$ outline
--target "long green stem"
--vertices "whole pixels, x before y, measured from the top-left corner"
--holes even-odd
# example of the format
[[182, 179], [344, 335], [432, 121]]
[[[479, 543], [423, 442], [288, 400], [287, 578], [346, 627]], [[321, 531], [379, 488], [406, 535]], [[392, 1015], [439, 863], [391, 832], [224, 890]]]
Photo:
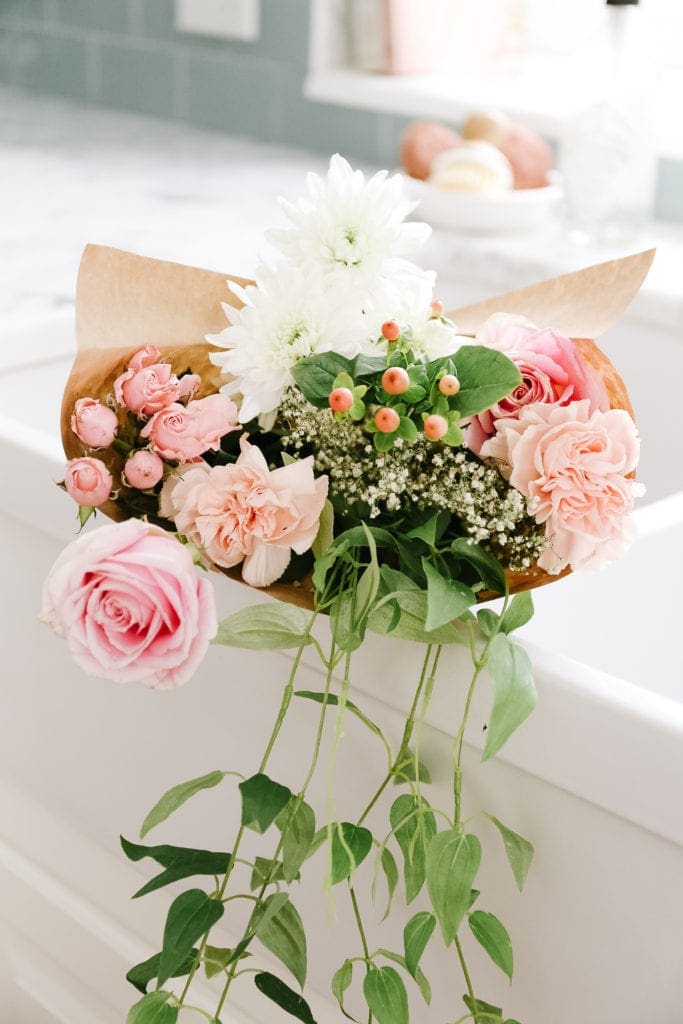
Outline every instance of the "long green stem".
[[[356, 895], [353, 886], [349, 884], [350, 895], [356, 923], [361, 941], [366, 968], [366, 975], [370, 970], [371, 961], [367, 939], [360, 912]], [[368, 1010], [368, 1024], [372, 1024], [373, 1018], [372, 1010]]]
[[457, 935], [455, 938], [455, 945], [468, 992], [469, 997], [472, 1003], [472, 1009], [475, 1022], [477, 1021], [477, 1004], [472, 983], [466, 963], [461, 943]]

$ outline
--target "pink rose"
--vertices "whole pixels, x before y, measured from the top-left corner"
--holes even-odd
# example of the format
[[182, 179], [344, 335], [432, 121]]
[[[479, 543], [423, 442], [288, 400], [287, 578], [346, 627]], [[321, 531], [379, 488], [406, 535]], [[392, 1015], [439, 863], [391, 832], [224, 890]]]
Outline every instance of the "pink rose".
[[194, 374], [186, 374], [180, 378], [173, 373], [169, 364], [160, 362], [161, 352], [156, 346], [147, 346], [135, 354], [129, 362], [127, 370], [116, 379], [114, 386], [116, 400], [120, 405], [125, 406], [137, 416], [146, 418], [166, 407], [192, 395], [201, 382], [201, 378]]
[[77, 664], [90, 675], [122, 683], [137, 682], [153, 688], [170, 689], [184, 684], [195, 671], [217, 629], [213, 589], [208, 580], [198, 576], [188, 549], [163, 530], [135, 519], [108, 525], [76, 539], [58, 557], [44, 585], [41, 618], [66, 640]]
[[243, 436], [241, 440], [241, 453], [235, 464], [210, 468], [205, 463], [185, 467], [165, 481], [159, 506], [161, 515], [174, 521], [178, 531], [188, 537], [218, 566], [231, 567], [243, 562], [242, 576], [252, 586], [268, 586], [280, 577], [290, 561], [292, 549], [300, 554], [310, 548], [317, 533], [320, 515], [327, 495], [328, 477], [314, 478], [312, 457], [270, 471], [261, 451]]
[[535, 404], [566, 405], [574, 401], [589, 399], [592, 411], [609, 409], [609, 398], [603, 381], [593, 369], [583, 362], [573, 341], [549, 329], [541, 330], [512, 318], [492, 317], [476, 340], [503, 351], [517, 365], [523, 381], [511, 394], [484, 412], [472, 418], [465, 435], [465, 443], [476, 454], [480, 454], [483, 444], [495, 433], [497, 420], [518, 416], [522, 408]]
[[71, 429], [84, 444], [93, 449], [109, 447], [114, 439], [118, 430], [118, 417], [114, 411], [93, 398], [87, 397], [76, 400], [74, 410], [71, 419]]
[[160, 457], [155, 453], [148, 450], [137, 450], [127, 460], [124, 467], [124, 475], [125, 481], [129, 486], [143, 490], [152, 488], [162, 479], [164, 471], [164, 465]]
[[141, 431], [141, 437], [150, 440], [152, 446], [163, 459], [184, 463], [193, 461], [209, 450], [218, 451], [223, 436], [240, 427], [237, 421], [237, 406], [223, 394], [214, 394], [199, 400], [191, 401], [186, 407], [175, 403], [157, 412]]
[[99, 459], [88, 457], [72, 459], [67, 463], [64, 484], [69, 495], [81, 506], [97, 507], [104, 503], [110, 496], [113, 485], [113, 478], [107, 466]]
[[540, 567], [554, 574], [569, 566], [575, 569], [598, 569], [623, 554], [632, 539], [633, 531], [630, 516], [635, 498], [644, 492], [644, 487], [628, 477], [637, 467], [639, 455], [639, 436], [631, 416], [625, 410], [591, 411], [591, 401], [584, 400], [564, 406], [538, 404], [521, 409], [517, 417], [497, 421], [497, 434], [483, 445], [481, 455], [500, 460], [512, 486], [527, 497], [529, 510], [539, 523], [545, 523], [548, 546], [537, 562]]

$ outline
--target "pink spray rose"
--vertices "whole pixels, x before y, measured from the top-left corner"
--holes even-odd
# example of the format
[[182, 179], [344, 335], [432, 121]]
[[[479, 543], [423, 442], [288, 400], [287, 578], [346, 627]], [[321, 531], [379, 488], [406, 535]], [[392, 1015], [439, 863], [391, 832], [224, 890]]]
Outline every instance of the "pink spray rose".
[[538, 404], [521, 409], [516, 417], [498, 421], [496, 435], [484, 443], [481, 454], [498, 460], [511, 485], [527, 497], [529, 510], [539, 523], [545, 523], [548, 546], [537, 562], [540, 567], [554, 574], [569, 566], [575, 569], [597, 569], [614, 560], [626, 550], [634, 534], [630, 517], [635, 497], [644, 493], [644, 487], [628, 477], [638, 465], [639, 439], [635, 423], [625, 410], [592, 411], [588, 399], [563, 406]]
[[139, 489], [151, 489], [162, 479], [164, 471], [164, 465], [161, 459], [156, 453], [144, 449], [135, 451], [127, 460], [124, 467], [124, 475], [125, 481], [129, 486]]
[[83, 457], [71, 460], [67, 463], [64, 484], [69, 494], [80, 506], [97, 507], [103, 504], [110, 496], [113, 485], [113, 478], [108, 468], [101, 460], [90, 457]]
[[194, 461], [207, 451], [219, 449], [221, 438], [233, 430], [240, 429], [237, 419], [238, 412], [235, 403], [222, 394], [214, 394], [199, 400], [189, 402], [186, 407], [176, 403], [170, 405], [156, 413], [141, 431], [141, 437], [149, 440], [152, 446], [163, 459], [184, 463]]
[[44, 585], [41, 618], [66, 640], [76, 663], [89, 675], [122, 683], [138, 682], [153, 688], [170, 689], [181, 685], [193, 675], [217, 629], [213, 588], [208, 580], [198, 576], [189, 550], [162, 529], [133, 519], [120, 523], [108, 525], [76, 539], [58, 557]]
[[109, 447], [114, 439], [118, 430], [118, 418], [113, 410], [90, 397], [77, 399], [71, 419], [71, 429], [84, 444], [93, 449]]
[[327, 495], [328, 477], [314, 478], [312, 457], [271, 470], [259, 448], [250, 444], [244, 435], [241, 439], [241, 453], [235, 464], [210, 468], [205, 464], [187, 466], [166, 480], [161, 494], [160, 513], [173, 520], [179, 532], [187, 536], [218, 566], [231, 567], [243, 562], [242, 576], [248, 584], [259, 587], [270, 585], [281, 576], [290, 561], [292, 549], [300, 554], [311, 547], [317, 533], [320, 515]]
[[186, 374], [180, 378], [173, 373], [169, 364], [160, 361], [162, 352], [155, 346], [147, 346], [132, 357], [128, 364], [128, 368], [114, 382], [115, 397], [119, 405], [125, 406], [137, 416], [146, 418], [174, 403], [191, 396], [201, 382], [200, 376], [193, 374]]
[[533, 325], [519, 323], [517, 318], [492, 317], [477, 337], [477, 341], [504, 352], [517, 365], [523, 380], [512, 393], [488, 410], [472, 418], [465, 436], [465, 443], [476, 454], [481, 454], [482, 445], [495, 433], [497, 420], [516, 417], [522, 408], [538, 403], [553, 405], [566, 405], [571, 402], [588, 399], [592, 410], [609, 410], [609, 398], [604, 383], [598, 374], [582, 360], [573, 341], [549, 329], [537, 329]]

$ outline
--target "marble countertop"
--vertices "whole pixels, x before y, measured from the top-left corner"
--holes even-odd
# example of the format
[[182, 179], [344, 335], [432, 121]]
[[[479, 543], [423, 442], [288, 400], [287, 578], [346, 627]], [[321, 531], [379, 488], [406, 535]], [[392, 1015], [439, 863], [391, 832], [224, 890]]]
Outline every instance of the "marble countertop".
[[[268, 251], [262, 232], [280, 221], [276, 196], [296, 197], [304, 192], [306, 172], [324, 170], [327, 161], [322, 156], [200, 130], [181, 124], [91, 108], [0, 88], [0, 325], [24, 322], [73, 304], [80, 253], [87, 242], [107, 244], [158, 257], [248, 276]], [[612, 257], [615, 253], [576, 248], [563, 240], [557, 228], [549, 225], [542, 234], [531, 237], [469, 237], [437, 230], [420, 259], [422, 265], [435, 267], [441, 275], [440, 296], [453, 306]], [[629, 315], [674, 331], [683, 325], [683, 288], [679, 270], [683, 256], [683, 226], [656, 225], [654, 231], [659, 250], [654, 270]]]

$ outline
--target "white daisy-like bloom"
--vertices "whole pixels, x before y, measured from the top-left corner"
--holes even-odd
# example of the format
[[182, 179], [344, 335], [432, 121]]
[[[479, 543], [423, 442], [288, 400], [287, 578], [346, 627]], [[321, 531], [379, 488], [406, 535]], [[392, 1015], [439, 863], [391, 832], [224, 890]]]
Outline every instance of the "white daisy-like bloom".
[[331, 351], [352, 358], [360, 352], [363, 335], [361, 314], [346, 296], [323, 290], [319, 277], [303, 274], [291, 268], [281, 267], [273, 270], [263, 268], [257, 275], [257, 286], [242, 287], [229, 283], [230, 290], [245, 304], [238, 310], [224, 303], [223, 307], [230, 324], [220, 334], [206, 336], [209, 342], [228, 351], [210, 353], [210, 359], [232, 378], [220, 389], [228, 394], [240, 394], [242, 399], [239, 411], [239, 421], [245, 423], [260, 416], [262, 426], [269, 426], [286, 390], [293, 383], [292, 368], [301, 359], [312, 354]]
[[381, 324], [388, 320], [396, 320], [403, 329], [410, 327], [412, 334], [411, 347], [416, 356], [432, 360], [454, 354], [461, 346], [473, 342], [470, 337], [458, 334], [456, 325], [444, 317], [435, 317], [432, 310], [434, 275], [430, 275], [428, 280], [414, 279], [398, 288], [387, 288], [380, 304], [365, 317], [368, 328], [368, 336], [373, 340], [363, 346], [363, 352], [376, 354], [386, 352], [388, 344], [381, 334]]
[[389, 177], [387, 171], [380, 171], [368, 180], [361, 171], [352, 169], [348, 162], [338, 154], [331, 158], [328, 174], [324, 179], [315, 174], [308, 174], [309, 198], [293, 203], [281, 199], [280, 203], [292, 226], [268, 231], [267, 236], [290, 263], [305, 273], [319, 272], [332, 287], [340, 286], [364, 308], [374, 306], [385, 282], [429, 277], [419, 267], [403, 258], [429, 238], [432, 229], [425, 223], [404, 223], [406, 217], [417, 204], [406, 201], [403, 195], [403, 182], [400, 174]]

